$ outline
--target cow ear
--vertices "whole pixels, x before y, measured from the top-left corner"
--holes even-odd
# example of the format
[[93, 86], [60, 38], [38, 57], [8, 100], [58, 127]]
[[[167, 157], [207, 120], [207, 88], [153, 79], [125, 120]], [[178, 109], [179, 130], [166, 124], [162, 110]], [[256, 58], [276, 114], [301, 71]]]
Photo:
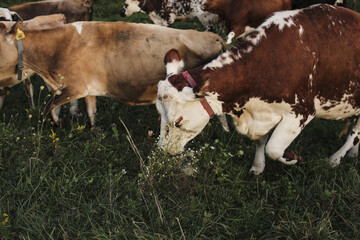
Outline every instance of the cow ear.
[[88, 8], [91, 8], [93, 4], [92, 0], [84, 0], [83, 5]]
[[167, 75], [172, 74], [176, 74], [180, 73], [183, 69], [184, 67], [184, 63], [182, 59], [181, 58], [179, 51], [175, 49], [170, 49], [166, 54], [164, 58], [164, 63], [166, 67]]

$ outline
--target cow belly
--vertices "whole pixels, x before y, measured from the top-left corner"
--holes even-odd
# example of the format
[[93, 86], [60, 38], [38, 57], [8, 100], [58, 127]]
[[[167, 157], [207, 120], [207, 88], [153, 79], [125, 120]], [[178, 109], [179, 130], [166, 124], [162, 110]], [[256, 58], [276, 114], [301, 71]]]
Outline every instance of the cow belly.
[[270, 132], [279, 122], [281, 120], [281, 116], [264, 113], [257, 113], [257, 117], [255, 117], [251, 114], [247, 112], [244, 112], [240, 117], [234, 116], [233, 117], [235, 126], [236, 126], [238, 132], [249, 137], [250, 139], [255, 140], [256, 140]]
[[346, 101], [346, 97], [345, 97], [340, 101], [329, 101], [323, 102], [318, 99], [319, 98], [315, 99], [315, 101], [316, 117], [321, 118], [335, 120], [337, 120], [350, 117], [355, 115], [359, 115], [360, 113], [360, 108], [354, 108], [350, 103]]

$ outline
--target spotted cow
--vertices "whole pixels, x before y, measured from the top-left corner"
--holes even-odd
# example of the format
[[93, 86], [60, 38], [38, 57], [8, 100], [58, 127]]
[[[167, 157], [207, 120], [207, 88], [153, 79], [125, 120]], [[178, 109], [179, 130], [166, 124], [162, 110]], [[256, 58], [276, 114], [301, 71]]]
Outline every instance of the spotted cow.
[[[24, 51], [24, 67], [32, 69], [43, 78], [43, 80], [55, 90], [54, 97], [48, 106], [55, 121], [59, 121], [55, 113], [57, 107], [73, 100], [85, 97], [88, 115], [93, 126], [96, 109], [95, 96], [104, 96], [111, 97], [131, 105], [151, 104], [155, 102], [157, 94], [157, 82], [166, 76], [166, 70], [162, 63], [163, 56], [172, 48], [178, 48], [182, 57], [186, 60], [185, 68], [191, 68], [197, 66], [217, 57], [224, 48], [224, 43], [221, 37], [213, 33], [190, 30], [181, 30], [148, 24], [140, 24], [121, 22], [77, 22], [47, 29], [33, 30], [23, 30], [25, 34], [23, 41]], [[18, 62], [18, 51], [16, 37], [16, 30], [23, 28], [19, 22], [10, 33], [4, 31], [5, 25], [0, 23], [0, 44], [1, 48], [0, 55], [0, 71], [13, 71]]]
[[[156, 105], [161, 117], [160, 147], [172, 153], [183, 151], [185, 144], [199, 134], [206, 125], [212, 115], [226, 113], [232, 116], [237, 131], [256, 141], [256, 154], [251, 170], [255, 175], [263, 172], [265, 165], [265, 153], [272, 159], [287, 164], [295, 164], [301, 158], [294, 152], [286, 152], [287, 148], [313, 118], [334, 119], [341, 119], [360, 115], [360, 14], [345, 8], [322, 4], [303, 9], [275, 13], [246, 38], [214, 60], [203, 66], [179, 73], [183, 62], [174, 49], [166, 55], [166, 63], [172, 66], [173, 72], [164, 80], [158, 83], [158, 97]], [[343, 147], [330, 157], [330, 164], [335, 167], [345, 155], [358, 156], [360, 121], [356, 122]]]
[[126, 0], [123, 8], [121, 12], [121, 16], [124, 17], [130, 16], [136, 12], [143, 12], [149, 15], [151, 19], [155, 24], [164, 26], [168, 26], [172, 24], [175, 20], [192, 20], [197, 17], [199, 20], [206, 28], [208, 30], [214, 27], [218, 20], [217, 15], [201, 10], [200, 6], [203, 0]]

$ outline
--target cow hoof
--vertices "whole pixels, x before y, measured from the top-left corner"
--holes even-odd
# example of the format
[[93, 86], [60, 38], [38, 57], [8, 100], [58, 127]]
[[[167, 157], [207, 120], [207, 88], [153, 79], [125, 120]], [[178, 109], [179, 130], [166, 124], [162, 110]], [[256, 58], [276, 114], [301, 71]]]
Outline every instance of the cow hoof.
[[264, 168], [260, 168], [258, 167], [252, 166], [250, 170], [249, 169], [249, 173], [254, 175], [257, 176], [261, 174], [264, 170]]
[[337, 156], [332, 155], [329, 159], [329, 163], [331, 167], [335, 167], [339, 165], [340, 163], [341, 158]]

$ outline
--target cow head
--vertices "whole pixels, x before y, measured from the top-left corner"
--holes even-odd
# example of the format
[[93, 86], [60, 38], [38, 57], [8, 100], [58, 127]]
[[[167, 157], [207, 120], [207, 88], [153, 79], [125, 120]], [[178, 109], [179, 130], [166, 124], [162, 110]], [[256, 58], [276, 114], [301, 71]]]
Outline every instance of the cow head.
[[[163, 80], [158, 83], [158, 97], [156, 103], [157, 110], [161, 116], [161, 123], [159, 147], [173, 154], [183, 151], [186, 144], [188, 142], [200, 133], [209, 121], [210, 117], [199, 101], [199, 99], [191, 87], [187, 86], [186, 81], [180, 73], [184, 65], [177, 50], [170, 50], [165, 57], [165, 62], [168, 76], [167, 76], [166, 80]], [[181, 91], [177, 90], [176, 83], [186, 85]]]
[[10, 31], [6, 28], [5, 24], [1, 23], [0, 24], [0, 72], [7, 72], [11, 71], [15, 72], [15, 67], [18, 63], [18, 54], [15, 37], [17, 29], [22, 27], [22, 23], [18, 22], [12, 27]]
[[146, 1], [143, 3], [139, 2], [142, 0], [126, 0], [123, 8], [120, 13], [121, 17], [126, 17], [130, 16], [134, 13], [138, 12], [142, 12], [141, 5], [144, 5]]
[[201, 6], [201, 9], [204, 11], [206, 11], [214, 13], [218, 13], [220, 9], [223, 9], [226, 5], [228, 1], [226, 0], [205, 0]]

